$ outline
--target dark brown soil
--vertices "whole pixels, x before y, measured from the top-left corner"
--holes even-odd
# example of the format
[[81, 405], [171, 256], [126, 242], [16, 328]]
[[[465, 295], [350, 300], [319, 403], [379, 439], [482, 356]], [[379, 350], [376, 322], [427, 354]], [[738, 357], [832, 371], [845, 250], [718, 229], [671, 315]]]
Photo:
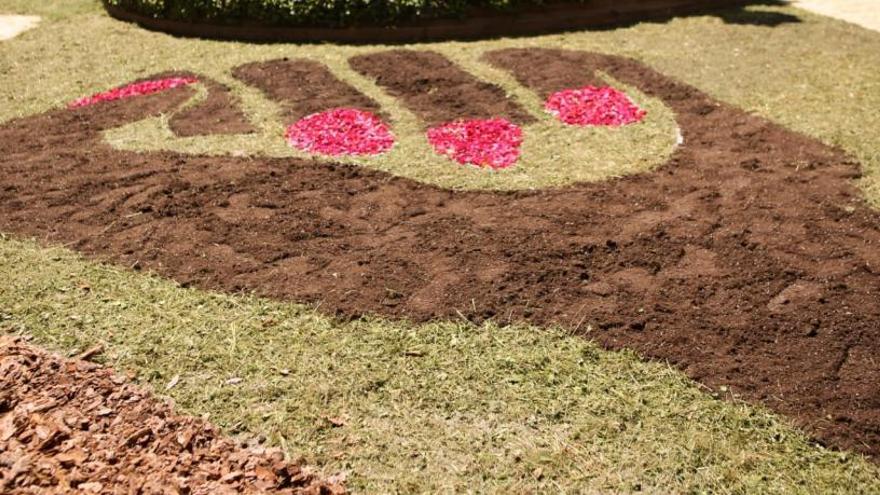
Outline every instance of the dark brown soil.
[[[501, 52], [488, 57], [542, 93], [595, 80], [590, 69], [598, 68], [664, 102], [676, 112], [685, 142], [665, 165], [653, 172], [611, 181], [533, 192], [452, 192], [371, 170], [311, 160], [221, 158], [115, 151], [101, 141], [101, 130], [172, 109], [187, 98], [190, 88], [72, 111], [60, 109], [0, 126], [0, 229], [68, 245], [99, 258], [154, 271], [189, 285], [318, 303], [321, 309], [341, 316], [376, 314], [420, 321], [439, 318], [560, 323], [612, 348], [632, 348], [651, 358], [668, 360], [710, 387], [728, 386], [737, 394], [791, 416], [827, 445], [880, 455], [880, 382], [876, 361], [880, 346], [880, 216], [866, 205], [854, 183], [860, 167], [840, 151], [729, 106], [627, 58], [535, 49]], [[305, 94], [339, 87], [286, 88], [300, 101], [312, 99], [340, 104], [339, 95]]]
[[376, 102], [348, 84], [335, 77], [325, 65], [305, 59], [282, 59], [248, 64], [236, 68], [233, 72], [234, 76], [242, 81], [260, 89], [270, 98], [276, 101], [282, 108], [282, 117], [285, 123], [292, 123], [305, 116], [338, 107], [352, 107], [381, 114], [381, 110]]
[[108, 369], [81, 359], [65, 359], [45, 352], [10, 337], [0, 337], [0, 492], [8, 494], [83, 493], [132, 493], [155, 494], [178, 493], [209, 494], [276, 493], [311, 495], [345, 493], [343, 486], [321, 480], [298, 464], [286, 462], [280, 450], [264, 448], [258, 444], [242, 445], [223, 437], [214, 426], [198, 418], [176, 415], [170, 406]]
[[504, 90], [498, 86], [481, 81], [463, 70], [438, 53], [428, 51], [392, 50], [356, 56], [350, 59], [350, 65], [358, 72], [373, 79], [391, 94], [399, 99], [429, 127], [459, 119], [486, 119], [494, 117], [504, 117], [516, 123], [526, 124], [534, 121], [533, 117], [526, 112], [514, 101], [506, 98]]
[[208, 90], [207, 98], [198, 104], [174, 114], [169, 122], [171, 130], [180, 137], [221, 134], [243, 134], [255, 132], [255, 128], [251, 124], [240, 107], [237, 100], [232, 94], [228, 87], [206, 78], [200, 76], [199, 80]]

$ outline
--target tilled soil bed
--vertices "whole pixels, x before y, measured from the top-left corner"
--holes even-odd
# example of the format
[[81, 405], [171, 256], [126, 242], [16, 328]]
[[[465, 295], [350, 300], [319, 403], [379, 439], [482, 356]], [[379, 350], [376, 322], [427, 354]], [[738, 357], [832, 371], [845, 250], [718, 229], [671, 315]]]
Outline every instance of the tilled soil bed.
[[341, 494], [346, 492], [341, 485], [322, 480], [295, 463], [286, 462], [280, 450], [255, 446], [245, 447], [222, 436], [215, 427], [201, 419], [175, 414], [170, 406], [107, 368], [81, 359], [66, 359], [45, 352], [12, 337], [0, 337], [0, 493], [134, 493], [153, 494], [178, 493], [211, 494], [266, 493], [293, 494]]
[[[641, 175], [550, 190], [510, 192], [454, 192], [375, 171], [318, 160], [189, 156], [170, 152], [136, 153], [112, 149], [102, 140], [101, 131], [177, 108], [193, 93], [187, 88], [73, 110], [60, 109], [0, 126], [0, 224], [2, 230], [67, 244], [87, 254], [139, 269], [150, 269], [188, 285], [315, 303], [341, 317], [375, 314], [419, 321], [444, 318], [562, 324], [612, 348], [632, 348], [651, 358], [670, 360], [694, 378], [712, 387], [726, 386], [739, 395], [789, 415], [828, 445], [880, 455], [880, 304], [880, 215], [865, 204], [853, 182], [861, 168], [841, 151], [720, 102], [629, 59], [587, 53], [538, 49], [514, 49], [488, 53], [487, 60], [542, 96], [558, 90], [596, 83], [596, 69], [659, 99], [674, 110], [685, 141], [663, 167]], [[434, 115], [424, 104], [441, 105], [447, 93], [463, 117], [506, 106], [466, 107], [493, 94], [447, 66], [442, 75], [457, 91], [432, 91], [425, 78], [413, 78], [411, 85], [391, 74], [378, 82], [427, 121]], [[286, 70], [284, 63], [246, 67], [233, 74], [265, 90], [291, 116], [313, 111], [316, 100], [363, 107], [373, 105], [354, 89], [327, 83], [325, 94], [280, 88], [260, 76]], [[373, 76], [422, 60], [402, 50], [383, 57], [365, 57], [353, 62], [354, 69]], [[313, 73], [305, 64], [290, 84]], [[463, 98], [459, 91], [481, 91], [479, 99]], [[432, 56], [422, 62], [439, 65]]]

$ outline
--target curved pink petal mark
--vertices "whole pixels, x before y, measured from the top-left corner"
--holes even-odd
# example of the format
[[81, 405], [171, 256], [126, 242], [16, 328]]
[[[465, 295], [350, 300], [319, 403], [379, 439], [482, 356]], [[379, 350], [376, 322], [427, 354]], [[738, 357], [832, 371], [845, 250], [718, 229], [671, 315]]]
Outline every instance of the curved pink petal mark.
[[460, 164], [467, 164], [494, 169], [503, 169], [514, 165], [520, 156], [520, 148], [522, 141], [522, 131], [520, 127], [503, 118], [496, 118], [485, 120], [462, 120], [444, 124], [427, 130], [427, 139], [438, 154], [446, 155]]
[[347, 155], [377, 155], [389, 150], [393, 145], [395, 140], [387, 125], [372, 113], [352, 108], [336, 108], [302, 118], [287, 128], [285, 136], [290, 145], [304, 152], [334, 156]]
[[191, 84], [198, 82], [197, 78], [187, 77], [175, 77], [156, 80], [143, 81], [131, 84], [100, 93], [95, 94], [91, 96], [80, 98], [68, 104], [68, 108], [77, 108], [87, 106], [106, 101], [112, 101], [136, 96], [147, 95], [174, 88]]
[[577, 89], [567, 89], [551, 94], [545, 104], [545, 109], [565, 124], [581, 126], [621, 126], [641, 121], [646, 116], [646, 111], [635, 105], [625, 93], [610, 87], [602, 87], [587, 86]]

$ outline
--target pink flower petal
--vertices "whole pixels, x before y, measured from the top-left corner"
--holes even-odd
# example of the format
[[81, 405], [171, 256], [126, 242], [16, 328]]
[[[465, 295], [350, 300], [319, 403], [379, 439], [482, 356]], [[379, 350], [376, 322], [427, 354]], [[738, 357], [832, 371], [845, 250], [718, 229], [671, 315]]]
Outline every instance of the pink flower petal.
[[561, 121], [569, 125], [586, 126], [620, 126], [641, 121], [645, 117], [646, 112], [633, 103], [623, 92], [610, 87], [601, 87], [588, 86], [577, 89], [568, 89], [554, 93], [546, 100], [545, 109]]
[[90, 96], [77, 99], [68, 105], [69, 108], [76, 108], [88, 106], [102, 102], [122, 99], [136, 96], [147, 95], [166, 90], [195, 83], [198, 82], [196, 78], [188, 77], [176, 77], [164, 79], [145, 81], [134, 83]]
[[503, 169], [514, 165], [520, 156], [520, 148], [522, 141], [522, 131], [520, 127], [501, 117], [487, 120], [465, 120], [448, 123], [429, 129], [427, 133], [428, 140], [438, 154], [446, 155], [460, 164], [468, 164], [495, 169]]
[[388, 126], [372, 113], [352, 108], [337, 108], [305, 117], [287, 128], [285, 136], [290, 145], [302, 151], [333, 156], [346, 155], [378, 155], [388, 150], [394, 145], [394, 137], [389, 130]]

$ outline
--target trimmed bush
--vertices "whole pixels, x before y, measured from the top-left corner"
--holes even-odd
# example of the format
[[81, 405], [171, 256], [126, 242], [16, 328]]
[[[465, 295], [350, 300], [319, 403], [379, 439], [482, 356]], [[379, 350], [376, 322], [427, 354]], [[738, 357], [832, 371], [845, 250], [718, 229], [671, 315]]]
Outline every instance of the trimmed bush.
[[105, 4], [152, 17], [189, 21], [204, 21], [218, 23], [237, 23], [248, 21], [274, 25], [337, 27], [359, 25], [393, 25], [420, 19], [453, 18], [460, 17], [473, 9], [501, 11], [550, 3], [554, 0], [327, 0], [103, 0]]

